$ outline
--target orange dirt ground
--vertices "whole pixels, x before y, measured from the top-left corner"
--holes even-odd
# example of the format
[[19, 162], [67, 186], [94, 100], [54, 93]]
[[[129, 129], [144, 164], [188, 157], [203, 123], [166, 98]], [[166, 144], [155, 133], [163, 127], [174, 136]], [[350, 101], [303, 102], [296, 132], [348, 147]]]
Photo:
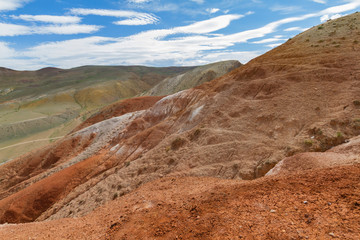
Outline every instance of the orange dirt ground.
[[0, 239], [158, 239], [355, 239], [359, 239], [360, 220], [360, 165], [308, 171], [298, 174], [285, 176], [266, 177], [251, 181], [223, 180], [212, 178], [164, 178], [140, 187], [139, 189], [100, 208], [85, 217], [15, 225], [1, 225], [0, 230]]

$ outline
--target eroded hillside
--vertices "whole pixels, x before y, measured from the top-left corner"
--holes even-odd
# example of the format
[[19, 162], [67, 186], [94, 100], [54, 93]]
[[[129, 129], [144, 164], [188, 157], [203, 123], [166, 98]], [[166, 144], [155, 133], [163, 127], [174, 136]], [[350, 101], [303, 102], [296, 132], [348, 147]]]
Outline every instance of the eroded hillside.
[[[90, 235], [95, 239], [148, 238], [177, 239], [204, 238], [284, 239], [325, 238], [355, 239], [358, 235], [359, 195], [358, 136], [360, 132], [360, 47], [358, 41], [360, 34], [360, 14], [356, 13], [315, 27], [299, 35], [273, 50], [224, 76], [195, 88], [157, 99], [152, 97], [146, 106], [143, 98], [130, 100], [134, 107], [120, 111], [116, 105], [109, 107], [72, 133], [45, 149], [29, 154], [0, 167], [0, 222], [14, 223], [47, 220], [55, 221], [3, 227], [0, 235], [10, 231], [19, 236], [25, 231], [31, 236], [44, 238], [44, 233], [61, 238], [83, 238]], [[263, 176], [279, 162], [271, 174], [281, 174], [285, 176], [266, 177], [253, 181], [237, 181], [255, 179]], [[307, 161], [307, 172], [300, 161]], [[107, 203], [107, 205], [86, 216], [90, 212]], [[46, 229], [57, 227], [52, 234]], [[83, 226], [81, 233], [73, 228]], [[131, 102], [120, 102], [124, 107]], [[81, 217], [70, 220], [63, 217]], [[309, 157], [301, 152], [321, 152], [308, 153]]]
[[[136, 66], [87, 66], [66, 70], [54, 68], [47, 68], [36, 71], [15, 71], [8, 69], [0, 69], [0, 162], [6, 161], [45, 145], [65, 135], [91, 115], [95, 113], [102, 107], [121, 99], [131, 98], [137, 95], [153, 95], [144, 92], [159, 84], [168, 83], [170, 79], [179, 79], [176, 84], [181, 86], [181, 89], [190, 88], [211, 80], [228, 72], [240, 65], [236, 60], [216, 63], [202, 67], [177, 67], [159, 68]], [[163, 89], [162, 93], [166, 95], [177, 91], [175, 86]]]

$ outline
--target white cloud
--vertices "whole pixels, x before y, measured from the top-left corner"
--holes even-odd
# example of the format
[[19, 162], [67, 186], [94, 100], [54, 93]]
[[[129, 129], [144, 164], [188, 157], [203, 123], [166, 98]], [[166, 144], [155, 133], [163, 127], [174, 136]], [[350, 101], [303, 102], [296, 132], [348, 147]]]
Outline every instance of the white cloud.
[[159, 21], [158, 18], [151, 16], [147, 17], [142, 17], [127, 19], [125, 20], [115, 21], [114, 24], [119, 25], [146, 25], [155, 23]]
[[28, 0], [0, 0], [0, 11], [4, 11], [15, 10], [21, 7], [26, 3], [30, 1]]
[[245, 17], [242, 15], [223, 15], [208, 20], [197, 22], [193, 24], [187, 26], [174, 28], [173, 30], [176, 32], [191, 33], [195, 33], [199, 34], [204, 33], [208, 33], [216, 31], [225, 28], [229, 25], [231, 21]]
[[330, 20], [331, 20], [342, 17], [342, 15], [340, 14], [336, 14], [329, 16], [328, 14], [324, 14], [326, 15], [321, 16], [320, 21], [323, 22]]
[[50, 23], [63, 24], [79, 23], [81, 20], [81, 18], [74, 16], [63, 16], [45, 15], [21, 15], [17, 16], [10, 16], [15, 19], [20, 19], [25, 21], [42, 22]]
[[4, 57], [14, 57], [15, 55], [15, 51], [8, 46], [9, 44], [5, 42], [0, 42], [0, 59]]
[[275, 44], [271, 44], [267, 45], [267, 47], [274, 48], [281, 45], [283, 43], [273, 43]]
[[302, 32], [308, 30], [308, 28], [295, 27], [291, 27], [284, 30], [284, 31], [288, 32], [295, 31]]
[[189, 0], [191, 1], [199, 4], [203, 4], [204, 2], [204, 0]]
[[257, 44], [261, 44], [275, 42], [281, 41], [282, 42], [286, 41], [286, 39], [276, 38], [267, 38], [269, 39], [265, 39], [253, 42], [251, 43]]
[[123, 18], [128, 18], [123, 20], [115, 21], [114, 24], [121, 25], [142, 25], [153, 24], [159, 21], [158, 17], [152, 14], [138, 12], [132, 11], [117, 10], [97, 9], [74, 8], [70, 10], [71, 13], [77, 15], [90, 15], [105, 16]]
[[102, 27], [100, 26], [93, 25], [75, 24], [72, 24], [68, 25], [54, 25], [44, 26], [38, 27], [33, 30], [32, 29], [32, 33], [37, 34], [57, 34], [64, 35], [73, 34], [88, 33], [92, 33], [97, 31]]
[[213, 14], [219, 11], [221, 9], [217, 8], [209, 8], [205, 10], [211, 14]]
[[88, 33], [92, 33], [98, 31], [102, 26], [88, 25], [79, 24], [61, 25], [56, 25], [34, 26], [30, 26], [32, 27], [27, 26], [11, 24], [4, 23], [0, 23], [0, 36], [15, 36], [22, 35], [45, 34], [71, 34]]
[[276, 5], [272, 7], [271, 6], [270, 10], [276, 12], [280, 12], [286, 14], [288, 14], [300, 11], [302, 10], [302, 8], [298, 6], [286, 6], [280, 5]]
[[311, 0], [314, 2], [322, 4], [326, 4], [326, 1], [324, 0]]
[[31, 30], [29, 27], [20, 25], [3, 23], [0, 23], [0, 27], [1, 31], [0, 32], [0, 36], [13, 36], [29, 34]]
[[128, 0], [128, 2], [135, 3], [143, 3], [151, 1], [152, 0]]

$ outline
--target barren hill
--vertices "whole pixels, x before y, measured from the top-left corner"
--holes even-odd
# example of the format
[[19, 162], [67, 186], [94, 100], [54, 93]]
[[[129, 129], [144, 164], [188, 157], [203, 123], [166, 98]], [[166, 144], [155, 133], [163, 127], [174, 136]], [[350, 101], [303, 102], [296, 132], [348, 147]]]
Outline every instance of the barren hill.
[[[325, 239], [335, 237], [342, 239], [355, 239], [359, 234], [359, 176], [357, 137], [360, 133], [360, 47], [357, 41], [360, 35], [360, 12], [315, 27], [299, 35], [277, 48], [222, 77], [198, 87], [158, 99], [133, 99], [118, 104], [135, 106], [120, 112], [115, 105], [99, 114], [107, 120], [95, 119], [47, 148], [19, 158], [0, 167], [0, 222], [15, 223], [48, 220], [54, 221], [21, 225], [3, 226], [0, 232], [4, 237], [9, 232], [18, 236], [42, 237], [49, 236], [77, 239], [91, 236], [95, 239], [136, 239], [140, 238], [185, 239], [193, 238], [234, 239]], [[306, 170], [283, 158], [293, 156], [296, 162], [305, 159], [296, 153], [322, 151], [309, 162], [316, 166], [316, 160], [332, 155], [333, 163]], [[276, 167], [284, 176], [265, 177], [254, 181], [242, 181], [262, 177], [279, 162], [287, 168]], [[73, 219], [61, 219], [65, 217], [80, 217]], [[82, 226], [80, 233], [75, 227]]]
[[[29, 151], [44, 145], [66, 134], [92, 114], [97, 112], [102, 107], [118, 100], [132, 97], [142, 94], [159, 83], [165, 81], [169, 83], [176, 79], [180, 79], [175, 83], [185, 88], [190, 88], [198, 85], [204, 81], [209, 81], [230, 71], [240, 64], [236, 61], [229, 61], [216, 63], [202, 67], [178, 67], [158, 68], [138, 66], [87, 66], [70, 69], [46, 68], [35, 71], [17, 71], [1, 68], [0, 73], [0, 163], [18, 156]], [[164, 94], [173, 93], [176, 89], [168, 88], [163, 90]], [[202, 76], [211, 71], [211, 75]], [[202, 74], [198, 69], [204, 70]], [[176, 76], [184, 76], [185, 73], [186, 78]], [[195, 77], [194, 71], [198, 73]]]

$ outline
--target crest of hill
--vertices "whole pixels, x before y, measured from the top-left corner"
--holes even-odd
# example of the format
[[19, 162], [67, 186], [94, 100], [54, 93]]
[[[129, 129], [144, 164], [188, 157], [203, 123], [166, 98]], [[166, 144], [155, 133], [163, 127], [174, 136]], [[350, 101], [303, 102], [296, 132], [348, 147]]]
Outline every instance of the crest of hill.
[[[135, 198], [125, 210], [126, 214], [115, 214], [124, 217], [124, 221], [107, 223], [108, 232], [113, 239], [123, 237], [127, 228], [141, 234], [136, 221], [126, 224], [133, 213], [140, 209], [144, 228], [151, 237], [164, 236], [164, 240], [173, 237], [171, 233], [185, 234], [186, 228], [194, 226], [198, 228], [203, 222], [204, 230], [188, 237], [221, 237], [212, 231], [214, 220], [232, 213], [229, 223], [237, 219], [236, 228], [251, 216], [246, 229], [253, 225], [263, 239], [280, 239], [330, 236], [339, 233], [340, 238], [351, 238], [358, 233], [358, 222], [350, 223], [351, 229], [337, 224], [339, 220], [333, 217], [338, 208], [347, 209], [341, 213], [341, 222], [358, 217], [358, 189], [355, 183], [358, 176], [359, 167], [352, 165], [350, 160], [331, 163], [333, 169], [311, 170], [295, 175], [284, 177], [265, 178], [252, 182], [236, 180], [249, 180], [262, 177], [282, 159], [304, 152], [325, 152], [339, 145], [336, 151], [353, 151], [344, 143], [349, 140], [354, 143], [354, 138], [360, 134], [360, 59], [358, 39], [360, 35], [360, 15], [356, 13], [313, 28], [301, 34], [275, 49], [215, 80], [201, 85], [160, 99], [140, 110], [120, 112], [119, 116], [100, 121], [67, 136], [52, 145], [0, 166], [0, 221], [14, 223], [57, 219], [69, 227], [66, 217], [80, 217], [107, 203], [115, 209], [113, 200], [124, 195], [123, 200], [131, 196]], [[158, 202], [149, 200], [168, 196], [175, 191], [176, 197], [183, 198], [182, 185], [172, 188], [171, 183], [183, 177], [192, 183], [190, 196], [178, 202], [176, 209], [186, 215], [185, 219], [176, 214], [170, 216], [181, 218], [173, 231], [174, 222], [167, 221], [166, 214], [172, 214], [171, 206], [163, 207], [165, 201]], [[223, 182], [214, 178], [233, 179], [225, 183], [229, 192], [221, 190], [215, 183], [209, 187], [209, 179], [203, 177], [211, 177], [213, 182]], [[143, 200], [137, 189], [159, 187], [159, 193], [149, 192], [150, 196]], [[227, 232], [230, 238], [238, 236], [242, 231], [230, 227]], [[149, 222], [160, 222], [152, 233], [143, 213], [147, 214]], [[342, 201], [334, 208], [323, 209], [329, 201], [332, 205], [339, 197]], [[202, 189], [211, 188], [208, 198], [203, 198]], [[9, 229], [24, 229], [35, 224], [15, 226]], [[245, 191], [235, 191], [235, 184], [241, 184]], [[271, 232], [278, 222], [283, 228], [278, 231]], [[158, 185], [166, 175], [169, 179], [163, 186]], [[273, 195], [274, 184], [281, 193]], [[191, 216], [195, 220], [190, 226], [186, 225]], [[280, 213], [275, 222], [272, 213]], [[78, 221], [91, 222], [85, 216]], [[292, 228], [288, 224], [291, 220], [296, 225]], [[340, 167], [345, 161], [350, 167]], [[158, 219], [157, 215], [162, 207], [163, 212]], [[251, 233], [249, 229], [246, 233], [251, 240]], [[198, 199], [195, 205], [189, 199]], [[335, 223], [335, 232], [329, 232]], [[272, 226], [267, 228], [264, 219]], [[305, 205], [304, 200], [315, 205]], [[47, 226], [45, 221], [37, 226]], [[226, 198], [233, 191], [234, 197]], [[239, 196], [244, 196], [245, 201], [239, 200]], [[227, 207], [222, 208], [225, 198]], [[299, 190], [295, 187], [300, 181]], [[294, 205], [297, 209], [289, 210]]]
[[224, 61], [201, 66], [196, 68], [183, 74], [178, 75], [174, 77], [168, 78], [165, 79], [146, 92], [144, 95], [159, 96], [172, 94], [177, 92], [197, 86], [210, 81], [219, 77], [241, 66], [241, 63], [237, 61]]

